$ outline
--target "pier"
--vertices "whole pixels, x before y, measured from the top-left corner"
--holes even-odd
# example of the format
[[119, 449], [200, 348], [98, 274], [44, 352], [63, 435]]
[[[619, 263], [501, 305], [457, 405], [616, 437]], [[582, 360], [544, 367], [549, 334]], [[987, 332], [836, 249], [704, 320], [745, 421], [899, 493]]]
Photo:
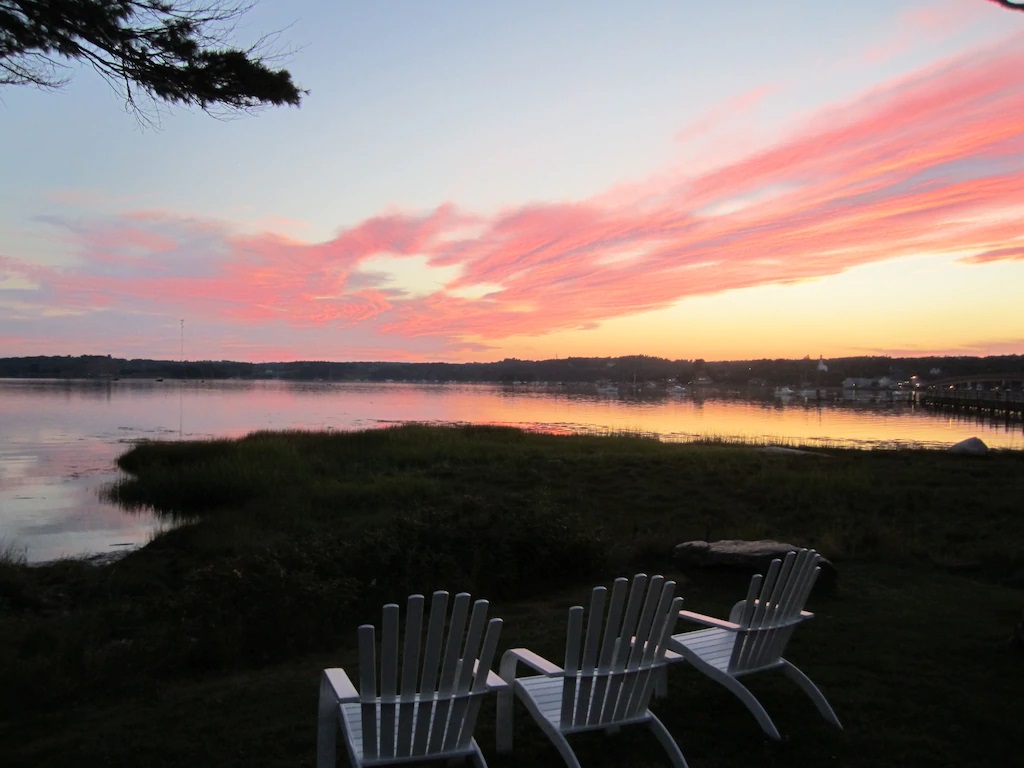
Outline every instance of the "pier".
[[992, 374], [944, 379], [930, 383], [927, 387], [917, 392], [915, 397], [916, 403], [929, 407], [1005, 417], [1009, 419], [1024, 419], [1024, 373]]

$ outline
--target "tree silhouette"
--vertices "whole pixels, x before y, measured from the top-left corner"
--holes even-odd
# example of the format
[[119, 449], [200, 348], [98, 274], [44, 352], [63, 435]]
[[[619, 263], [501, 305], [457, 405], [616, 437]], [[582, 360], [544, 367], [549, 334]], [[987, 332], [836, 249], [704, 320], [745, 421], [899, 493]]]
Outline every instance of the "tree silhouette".
[[295, 86], [288, 71], [267, 66], [275, 57], [265, 53], [274, 36], [264, 36], [247, 48], [235, 48], [227, 41], [237, 21], [252, 7], [248, 4], [216, 0], [197, 2], [185, 0], [0, 0], [0, 85], [31, 85], [52, 90], [69, 82], [70, 61], [86, 62], [124, 96], [127, 110], [146, 116], [138, 103], [139, 89], [155, 102], [196, 106], [207, 112], [249, 110], [262, 105], [298, 105], [304, 92]]

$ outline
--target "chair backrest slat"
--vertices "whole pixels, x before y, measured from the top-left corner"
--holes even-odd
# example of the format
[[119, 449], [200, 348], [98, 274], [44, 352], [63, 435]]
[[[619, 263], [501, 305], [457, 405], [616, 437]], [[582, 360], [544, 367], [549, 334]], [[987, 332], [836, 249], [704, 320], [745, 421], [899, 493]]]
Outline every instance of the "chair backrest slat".
[[775, 586], [781, 567], [781, 560], [775, 559], [771, 563], [767, 572], [761, 584], [750, 626], [753, 630], [763, 628], [767, 616], [770, 616], [770, 597]]
[[770, 599], [772, 603], [782, 610], [791, 602], [791, 598], [801, 582], [801, 565], [805, 559], [796, 552], [790, 552], [784, 557], [776, 584]]
[[606, 621], [598, 667], [598, 671], [606, 672], [611, 668], [616, 651], [627, 589], [630, 580], [623, 577], [616, 579], [613, 585], [612, 596]]
[[[449, 636], [449, 645], [454, 645], [462, 651], [456, 650], [457, 657], [455, 679], [451, 690], [452, 700], [447, 706], [446, 723], [437, 725], [436, 732], [443, 735], [443, 744], [441, 749], [448, 750], [454, 747], [460, 739], [462, 720], [466, 713], [469, 701], [468, 695], [474, 674], [474, 666], [483, 634], [488, 601], [478, 600], [473, 605], [464, 644], [461, 635], [455, 637]], [[470, 599], [468, 594], [464, 597], [467, 603]]]
[[760, 573], [751, 578], [741, 615], [734, 619], [743, 629], [749, 627], [756, 605], [757, 598], [760, 591], [760, 587], [763, 577]]
[[655, 625], [655, 619], [656, 613], [659, 609], [664, 610], [668, 607], [665, 597], [663, 588], [665, 581], [663, 576], [658, 575], [651, 578], [641, 614], [631, 636], [634, 640], [630, 645], [630, 651], [628, 667], [633, 668], [639, 665], [646, 651], [651, 632]]
[[377, 706], [375, 629], [373, 625], [362, 625], [357, 629], [359, 657], [359, 677], [362, 733], [364, 754], [369, 757], [377, 757]]
[[448, 625], [448, 634], [443, 656], [442, 668], [437, 690], [437, 700], [431, 725], [427, 748], [429, 753], [434, 753], [442, 750], [445, 736], [449, 722], [451, 703], [450, 698], [453, 692], [459, 667], [459, 654], [461, 649], [469, 611], [470, 595], [466, 593], [460, 593], [456, 595]]
[[572, 720], [576, 725], [586, 723], [589, 713], [594, 681], [593, 675], [597, 665], [597, 658], [600, 646], [602, 623], [607, 589], [603, 587], [593, 589], [588, 614], [583, 655], [578, 667], [581, 673], [575, 703], [575, 713]]
[[425, 754], [428, 747], [438, 673], [449, 599], [449, 594], [444, 591], [435, 591], [432, 597], [423, 662], [423, 667], [420, 682], [420, 703], [418, 708], [412, 750], [415, 755]]
[[412, 732], [416, 710], [416, 688], [419, 669], [419, 657], [422, 639], [422, 624], [425, 600], [423, 595], [415, 594], [408, 598], [407, 605], [400, 691], [399, 721], [397, 737], [396, 754], [400, 756], [409, 756], [412, 752]]
[[472, 738], [476, 722], [484, 696], [487, 690], [487, 679], [497, 647], [502, 621], [498, 618], [493, 618], [488, 622], [473, 678], [472, 687], [460, 700], [466, 711], [460, 717], [461, 729], [453, 743], [460, 748], [468, 747]]
[[423, 693], [431, 691], [436, 687], [437, 676], [439, 668], [448, 601], [449, 596], [447, 592], [438, 591], [433, 594], [430, 611], [420, 686], [419, 691]]
[[[487, 642], [484, 633], [488, 604], [487, 600], [479, 600], [474, 603], [466, 638], [458, 665], [458, 671], [453, 696], [448, 713], [448, 723], [446, 728], [442, 749], [447, 751], [462, 745], [466, 727], [467, 718], [472, 718], [475, 723], [476, 710], [479, 705], [479, 696], [474, 697], [475, 680], [479, 680], [482, 672], [484, 681], [491, 662], [487, 659], [487, 667], [483, 667], [486, 648], [481, 649], [481, 641]], [[488, 623], [486, 628], [490, 632], [492, 628]]]
[[[613, 585], [603, 632], [601, 646], [591, 692], [591, 701], [587, 709], [587, 723], [600, 720], [606, 698], [609, 684], [609, 674], [619, 641], [618, 633], [620, 628], [629, 582], [627, 578], [621, 577], [616, 579]], [[600, 632], [600, 621], [596, 628]]]
[[631, 581], [625, 608], [621, 621], [614, 629], [615, 636], [612, 651], [611, 663], [608, 672], [608, 680], [601, 700], [592, 702], [588, 724], [600, 724], [612, 721], [615, 716], [615, 709], [623, 683], [624, 673], [629, 656], [631, 641], [644, 600], [644, 590], [648, 578], [646, 574], [636, 574]]
[[453, 690], [456, 695], [468, 693], [473, 679], [474, 669], [473, 662], [478, 658], [485, 627], [488, 604], [486, 600], [479, 600], [474, 603], [469, 623], [469, 629], [464, 643], [459, 661], [455, 685]]
[[380, 677], [380, 737], [379, 754], [383, 757], [393, 757], [395, 753], [395, 734], [398, 668], [399, 626], [399, 605], [390, 604], [384, 607], [381, 632]]
[[729, 618], [740, 625], [729, 662], [728, 671], [732, 673], [751, 671], [779, 664], [788, 641], [800, 619], [800, 615], [820, 570], [818, 563], [820, 556], [813, 550], [802, 549], [787, 553], [783, 559], [774, 559], [764, 577], [756, 575], [752, 578], [745, 601], [734, 608]]
[[416, 594], [409, 597], [407, 607], [400, 693], [403, 699], [413, 699], [416, 693], [417, 677], [419, 670], [419, 658], [422, 641], [422, 624], [425, 600], [423, 595]]
[[788, 618], [795, 617], [802, 610], [820, 572], [819, 562], [820, 558], [814, 550], [806, 550], [800, 553], [800, 557], [795, 568], [798, 572], [798, 576], [794, 581], [794, 587], [790, 594], [784, 598], [785, 613]]
[[576, 696], [580, 667], [580, 648], [582, 636], [584, 610], [582, 606], [574, 606], [569, 610], [567, 623], [564, 671], [562, 686], [562, 693], [560, 719], [562, 723], [573, 723], [575, 718]]
[[781, 561], [776, 559], [771, 562], [769, 569], [760, 585], [760, 590], [756, 599], [754, 611], [749, 626], [751, 632], [743, 634], [738, 638], [734, 652], [739, 668], [753, 668], [758, 666], [758, 659], [767, 636], [765, 630], [771, 627], [774, 614], [774, 608], [769, 599], [778, 583], [778, 578], [781, 571]]
[[637, 574], [631, 581], [623, 578], [615, 580], [609, 600], [605, 587], [597, 587], [592, 592], [584, 637], [584, 608], [576, 605], [569, 612], [563, 680], [561, 722], [563, 728], [610, 725], [643, 715], [648, 706], [658, 665], [663, 664], [670, 635], [682, 603], [682, 598], [674, 598], [675, 584], [658, 575], [649, 579], [645, 574]]
[[618, 630], [618, 634], [611, 669], [620, 671], [625, 668], [630, 648], [628, 640], [634, 636], [638, 616], [644, 601], [644, 589], [647, 583], [647, 574], [637, 574], [632, 581], [625, 612], [621, 625]]
[[[654, 623], [655, 613], [662, 599], [664, 577], [657, 575], [650, 579], [642, 608], [628, 636], [633, 640], [628, 644], [629, 652], [624, 667], [627, 672], [622, 678], [618, 695], [611, 717], [615, 719], [622, 719], [629, 716], [630, 704], [638, 688], [642, 686], [644, 677], [641, 672], [641, 663], [646, 652], [651, 629]], [[668, 601], [664, 602], [663, 610], [668, 608]], [[623, 640], [627, 636], [624, 627]]]
[[371, 624], [359, 627], [359, 695], [363, 758], [374, 761], [465, 754], [471, 753], [473, 732], [483, 698], [488, 692], [488, 678], [499, 641], [502, 619], [487, 619], [488, 601], [476, 600], [470, 616], [470, 595], [462, 593], [455, 596], [448, 616], [449, 594], [440, 590], [433, 595], [423, 643], [425, 601], [422, 595], [410, 595], [405, 615], [404, 646], [398, 648], [401, 635], [399, 607], [393, 604], [384, 606], [378, 649], [376, 630]]
[[460, 652], [467, 619], [469, 611], [470, 595], [466, 593], [458, 593], [455, 598], [451, 617], [449, 623], [447, 640], [444, 652], [441, 674], [438, 684], [438, 692], [443, 696], [450, 694], [454, 686]]

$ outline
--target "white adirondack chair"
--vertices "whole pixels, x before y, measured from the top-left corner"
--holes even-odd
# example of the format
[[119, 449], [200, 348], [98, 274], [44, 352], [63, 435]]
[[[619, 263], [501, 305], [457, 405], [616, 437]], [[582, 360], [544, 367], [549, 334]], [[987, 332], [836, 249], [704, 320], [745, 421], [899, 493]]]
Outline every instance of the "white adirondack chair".
[[421, 661], [421, 644], [425, 598], [421, 594], [408, 597], [403, 649], [399, 655], [399, 605], [384, 605], [378, 680], [375, 630], [373, 624], [358, 627], [359, 659], [359, 692], [342, 668], [324, 669], [319, 696], [317, 768], [334, 768], [336, 759], [336, 736], [339, 725], [354, 767], [470, 757], [475, 765], [486, 768], [486, 762], [473, 735], [481, 700], [490, 691], [506, 687], [503, 681], [490, 669], [503, 621], [497, 617], [487, 621], [487, 600], [476, 600], [466, 629], [471, 597], [465, 593], [456, 594], [448, 622], [449, 593], [440, 591], [433, 594]]
[[[666, 662], [667, 642], [683, 599], [674, 596], [675, 583], [658, 576], [635, 575], [627, 594], [627, 578], [615, 580], [606, 617], [604, 613], [607, 589], [603, 586], [593, 589], [584, 640], [584, 607], [575, 605], [569, 612], [564, 668], [524, 648], [509, 649], [503, 656], [499, 672], [509, 687], [498, 693], [497, 752], [512, 750], [514, 695], [518, 696], [571, 768], [581, 766], [566, 737], [575, 733], [593, 730], [616, 731], [623, 725], [646, 724], [652, 730], [677, 768], [686, 768], [686, 761], [670, 733], [648, 707], [660, 670]], [[516, 678], [517, 663], [523, 663], [541, 674]]]
[[727, 621], [688, 611], [681, 611], [678, 617], [712, 627], [673, 635], [669, 646], [697, 669], [722, 684], [736, 695], [754, 715], [766, 734], [777, 741], [782, 737], [763, 707], [738, 678], [758, 672], [780, 668], [805, 691], [825, 719], [842, 729], [840, 721], [822, 693], [806, 675], [781, 656], [794, 629], [803, 621], [814, 616], [803, 608], [820, 570], [818, 563], [820, 556], [813, 550], [802, 549], [787, 553], [784, 560], [773, 560], [765, 576], [758, 574], [752, 578], [746, 599], [735, 604]]

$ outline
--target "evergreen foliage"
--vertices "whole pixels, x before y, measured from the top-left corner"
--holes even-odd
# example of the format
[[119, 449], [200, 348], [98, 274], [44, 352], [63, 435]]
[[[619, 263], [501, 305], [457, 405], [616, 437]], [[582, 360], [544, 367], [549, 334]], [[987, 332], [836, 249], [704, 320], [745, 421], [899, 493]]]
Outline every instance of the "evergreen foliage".
[[0, 0], [0, 85], [33, 85], [44, 88], [59, 88], [68, 82], [69, 61], [87, 63], [125, 96], [128, 110], [141, 112], [137, 99], [139, 89], [155, 101], [211, 109], [245, 110], [264, 105], [298, 105], [302, 95], [287, 70], [272, 68], [263, 52], [270, 38], [264, 37], [248, 48], [235, 48], [226, 41], [232, 27], [251, 6], [232, 2], [177, 0]]

